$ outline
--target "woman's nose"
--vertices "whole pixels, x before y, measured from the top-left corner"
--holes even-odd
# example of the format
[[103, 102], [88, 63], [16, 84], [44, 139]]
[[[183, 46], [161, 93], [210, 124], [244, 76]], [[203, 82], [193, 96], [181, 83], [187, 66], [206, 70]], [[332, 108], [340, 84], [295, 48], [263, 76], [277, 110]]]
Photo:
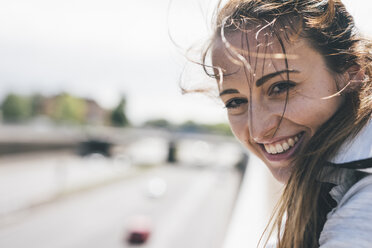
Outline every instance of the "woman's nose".
[[278, 111], [274, 111], [272, 107], [266, 105], [261, 102], [261, 103], [252, 104], [250, 111], [249, 116], [247, 125], [248, 125], [250, 135], [252, 139], [256, 142], [262, 143], [266, 139], [272, 138], [275, 134], [279, 126], [282, 113]]

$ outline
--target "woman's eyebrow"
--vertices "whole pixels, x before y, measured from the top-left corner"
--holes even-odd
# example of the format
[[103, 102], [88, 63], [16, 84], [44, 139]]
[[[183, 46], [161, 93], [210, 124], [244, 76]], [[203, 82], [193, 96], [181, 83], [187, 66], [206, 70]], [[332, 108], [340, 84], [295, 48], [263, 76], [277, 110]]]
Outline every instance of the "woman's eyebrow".
[[241, 93], [236, 89], [226, 89], [222, 91], [219, 95], [221, 96], [226, 94], [230, 94]]
[[260, 78], [256, 81], [256, 86], [259, 87], [265, 83], [267, 81], [272, 78], [284, 73], [298, 73], [300, 72], [296, 70], [292, 70], [286, 69], [285, 70], [277, 71], [266, 75]]

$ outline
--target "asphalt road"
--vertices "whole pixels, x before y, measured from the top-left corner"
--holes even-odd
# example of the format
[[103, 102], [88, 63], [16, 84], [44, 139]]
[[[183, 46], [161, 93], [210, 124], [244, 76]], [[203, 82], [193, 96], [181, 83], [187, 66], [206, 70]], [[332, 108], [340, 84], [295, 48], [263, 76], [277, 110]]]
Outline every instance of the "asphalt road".
[[[8, 216], [10, 220], [0, 225], [0, 247], [9, 248], [115, 248], [131, 247], [124, 241], [133, 216], [143, 215], [149, 218], [153, 231], [147, 244], [139, 247], [154, 248], [217, 248], [222, 246], [223, 241], [232, 208], [239, 185], [240, 176], [235, 170], [219, 168], [200, 168], [185, 166], [160, 166], [129, 178], [89, 190], [73, 194], [40, 206]], [[166, 188], [165, 193], [157, 197], [151, 196], [149, 186], [155, 177], [157, 181], [165, 182]]]

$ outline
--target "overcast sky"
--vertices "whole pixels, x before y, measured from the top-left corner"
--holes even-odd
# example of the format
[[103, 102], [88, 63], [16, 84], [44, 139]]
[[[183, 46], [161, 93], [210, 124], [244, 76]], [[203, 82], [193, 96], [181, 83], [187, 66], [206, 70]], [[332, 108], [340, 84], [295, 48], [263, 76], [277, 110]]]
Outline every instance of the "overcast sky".
[[[173, 0], [169, 10], [169, 0], [144, 0], [140, 1], [120, 0], [13, 0], [2, 2], [0, 9], [0, 99], [9, 92], [28, 94], [35, 92], [50, 94], [66, 91], [81, 96], [94, 98], [105, 107], [114, 107], [121, 95], [126, 95], [128, 103], [128, 115], [132, 122], [139, 123], [152, 118], [166, 118], [175, 122], [181, 122], [189, 119], [206, 123], [226, 121], [225, 112], [220, 104], [203, 96], [193, 95], [181, 96], [178, 84], [185, 60], [181, 54], [185, 51], [176, 47], [169, 37], [168, 29], [176, 43], [184, 49], [195, 43], [200, 44], [206, 39], [208, 32], [209, 16], [216, 0]], [[363, 31], [372, 34], [372, 30], [370, 14], [372, 10], [372, 0], [344, 0], [347, 6], [354, 15], [357, 23]], [[192, 80], [202, 82], [205, 78], [197, 73]]]

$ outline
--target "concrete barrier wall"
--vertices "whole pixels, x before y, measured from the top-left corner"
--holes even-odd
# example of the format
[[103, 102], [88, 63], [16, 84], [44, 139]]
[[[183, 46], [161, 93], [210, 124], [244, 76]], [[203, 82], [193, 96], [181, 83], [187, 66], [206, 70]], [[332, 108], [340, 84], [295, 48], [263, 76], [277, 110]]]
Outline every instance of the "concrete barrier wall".
[[26, 143], [14, 142], [15, 143], [9, 142], [5, 142], [7, 143], [0, 143], [0, 155], [12, 154], [23, 153], [37, 152], [46, 151], [54, 151], [67, 150], [76, 151], [78, 148], [78, 144], [74, 143], [36, 143], [38, 142], [33, 143], [29, 143], [25, 142]]

